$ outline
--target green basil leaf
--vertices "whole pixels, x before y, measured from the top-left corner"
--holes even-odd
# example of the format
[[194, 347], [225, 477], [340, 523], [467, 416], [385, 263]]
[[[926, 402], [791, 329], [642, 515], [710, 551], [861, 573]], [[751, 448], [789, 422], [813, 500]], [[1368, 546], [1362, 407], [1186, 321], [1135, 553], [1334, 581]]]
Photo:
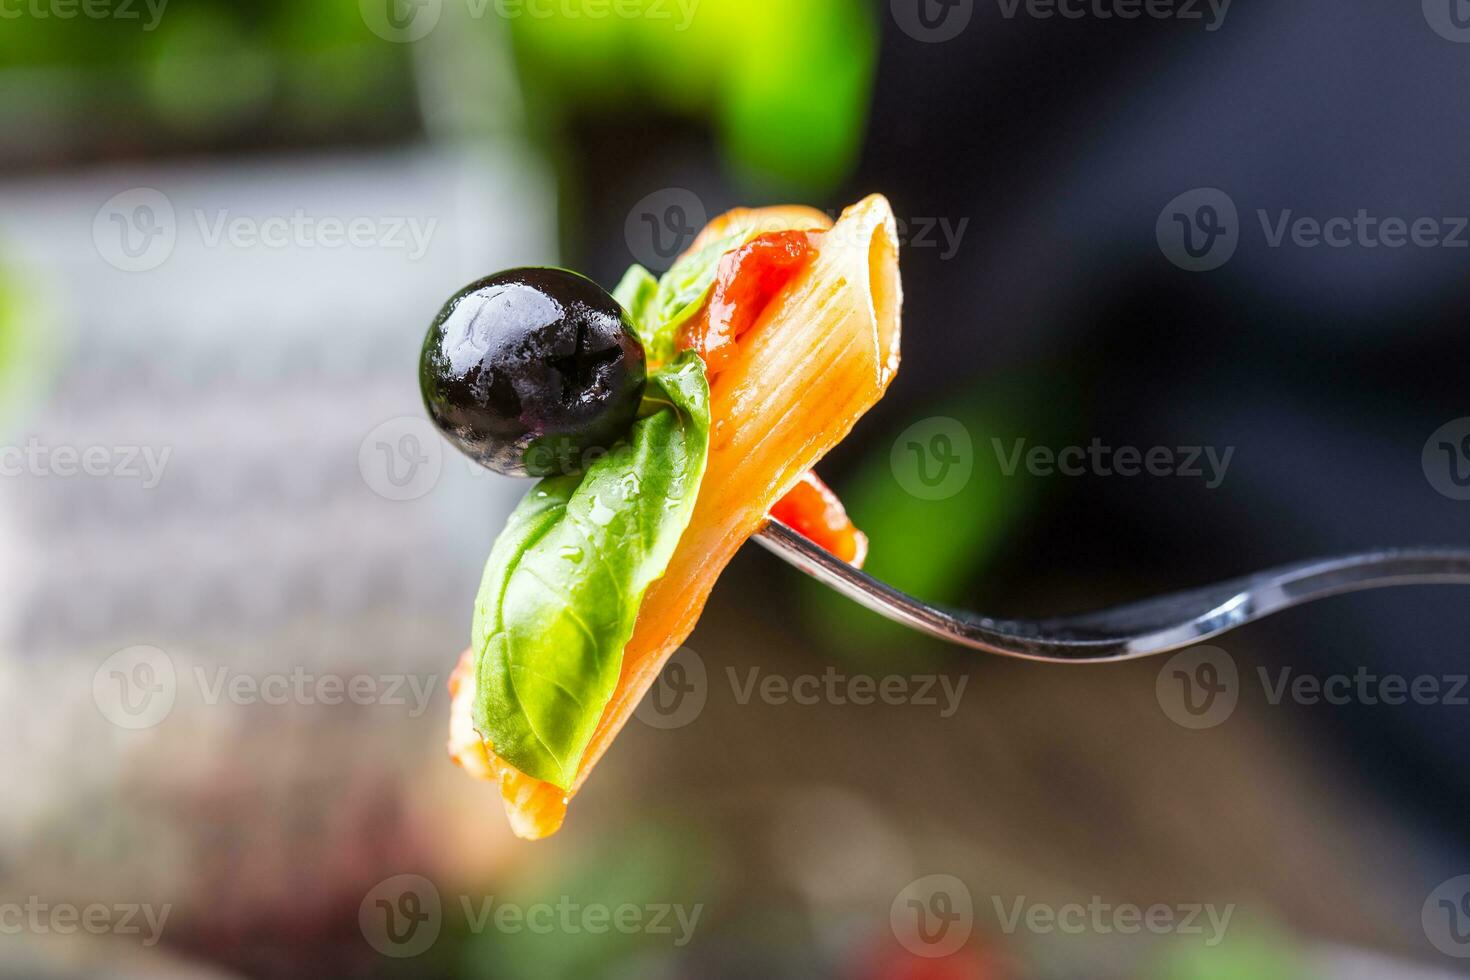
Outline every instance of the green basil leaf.
[[650, 310], [659, 287], [659, 281], [643, 266], [635, 264], [629, 268], [611, 296], [629, 313], [634, 324], [637, 337], [647, 350], [654, 340]]
[[741, 246], [750, 233], [742, 232], [712, 242], [703, 248], [680, 259], [662, 278], [649, 311], [655, 322], [653, 330], [654, 342], [651, 353], [658, 361], [671, 356], [675, 348], [679, 328], [700, 309], [714, 285], [720, 261], [726, 253]]
[[555, 477], [540, 482], [518, 507], [492, 550], [476, 604], [473, 644], [477, 654], [476, 728], [500, 757], [527, 774], [569, 790], [595, 728], [617, 685], [622, 659], [647, 587], [663, 574], [690, 519], [706, 464], [710, 425], [708, 384], [699, 355], [687, 352], [677, 360], [650, 373], [642, 414], [626, 438], [580, 476]]
[[759, 234], [758, 228], [740, 230], [714, 241], [698, 251], [684, 256], [658, 281], [656, 291], [650, 299], [642, 294], [648, 286], [637, 273], [649, 274], [639, 266], [630, 269], [619, 288], [614, 294], [630, 312], [638, 326], [639, 336], [651, 363], [666, 363], [674, 357], [679, 330], [704, 304], [715, 282], [720, 262], [726, 253], [741, 246]]

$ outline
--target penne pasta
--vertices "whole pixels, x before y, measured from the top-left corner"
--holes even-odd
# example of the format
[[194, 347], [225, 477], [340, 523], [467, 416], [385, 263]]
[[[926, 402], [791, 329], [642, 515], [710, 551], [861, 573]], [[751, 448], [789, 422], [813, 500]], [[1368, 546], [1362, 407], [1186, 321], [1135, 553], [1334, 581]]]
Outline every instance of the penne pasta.
[[770, 510], [816, 462], [846, 436], [856, 422], [882, 395], [898, 369], [901, 292], [896, 227], [888, 201], [874, 194], [848, 209], [835, 224], [818, 211], [799, 207], [735, 210], [717, 219], [695, 240], [694, 250], [746, 227], [763, 231], [810, 230], [823, 232], [814, 260], [777, 294], [744, 337], [731, 363], [710, 381], [712, 428], [707, 468], [692, 518], [663, 577], [649, 586], [624, 655], [616, 691], [602, 714], [570, 793], [527, 775], [498, 759], [474, 730], [472, 718], [475, 676], [472, 654], [467, 651], [451, 681], [450, 755], [471, 775], [498, 783], [513, 831], [526, 839], [544, 838], [561, 827], [569, 803], [657, 677], [666, 661], [691, 633], [718, 577], [739, 548], [762, 527]]

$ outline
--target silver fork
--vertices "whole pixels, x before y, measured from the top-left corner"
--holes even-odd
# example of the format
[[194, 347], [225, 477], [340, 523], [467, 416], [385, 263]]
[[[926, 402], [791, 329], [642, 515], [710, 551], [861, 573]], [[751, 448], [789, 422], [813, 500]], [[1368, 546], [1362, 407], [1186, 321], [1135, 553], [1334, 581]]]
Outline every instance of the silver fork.
[[1137, 659], [1190, 646], [1286, 609], [1334, 595], [1393, 586], [1432, 584], [1470, 584], [1470, 549], [1436, 548], [1384, 549], [1283, 566], [1217, 584], [1072, 617], [1031, 621], [997, 619], [963, 611], [946, 610], [918, 600], [841, 561], [781, 523], [771, 520], [756, 537], [760, 544], [796, 568], [882, 616], [945, 641], [999, 655], [1056, 663], [1104, 662]]

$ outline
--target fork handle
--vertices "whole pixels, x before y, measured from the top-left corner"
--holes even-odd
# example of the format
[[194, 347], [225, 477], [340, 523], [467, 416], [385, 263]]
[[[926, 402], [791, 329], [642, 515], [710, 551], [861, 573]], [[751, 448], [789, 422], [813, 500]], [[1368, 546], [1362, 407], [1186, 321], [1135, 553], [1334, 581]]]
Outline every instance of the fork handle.
[[757, 534], [757, 542], [789, 564], [880, 615], [941, 640], [994, 654], [1055, 663], [1108, 662], [1136, 659], [1188, 647], [1274, 613], [1323, 598], [1357, 591], [1405, 585], [1470, 584], [1470, 549], [1436, 548], [1379, 550], [1288, 565], [1209, 586], [1171, 594], [1079, 616], [1041, 620], [1008, 620], [941, 608], [916, 599], [829, 554], [787, 526], [772, 520]]

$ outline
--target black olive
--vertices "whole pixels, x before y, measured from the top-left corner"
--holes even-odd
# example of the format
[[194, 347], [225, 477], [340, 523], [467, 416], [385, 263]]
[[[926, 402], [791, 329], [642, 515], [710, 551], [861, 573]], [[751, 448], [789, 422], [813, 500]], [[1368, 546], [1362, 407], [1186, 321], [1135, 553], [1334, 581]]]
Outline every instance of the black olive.
[[465, 454], [492, 470], [515, 477], [579, 473], [627, 433], [636, 416], [646, 381], [646, 359], [627, 313], [606, 291], [582, 276], [561, 269], [529, 268], [505, 271], [473, 283], [450, 299], [429, 329], [420, 364], [420, 385], [431, 419]]

